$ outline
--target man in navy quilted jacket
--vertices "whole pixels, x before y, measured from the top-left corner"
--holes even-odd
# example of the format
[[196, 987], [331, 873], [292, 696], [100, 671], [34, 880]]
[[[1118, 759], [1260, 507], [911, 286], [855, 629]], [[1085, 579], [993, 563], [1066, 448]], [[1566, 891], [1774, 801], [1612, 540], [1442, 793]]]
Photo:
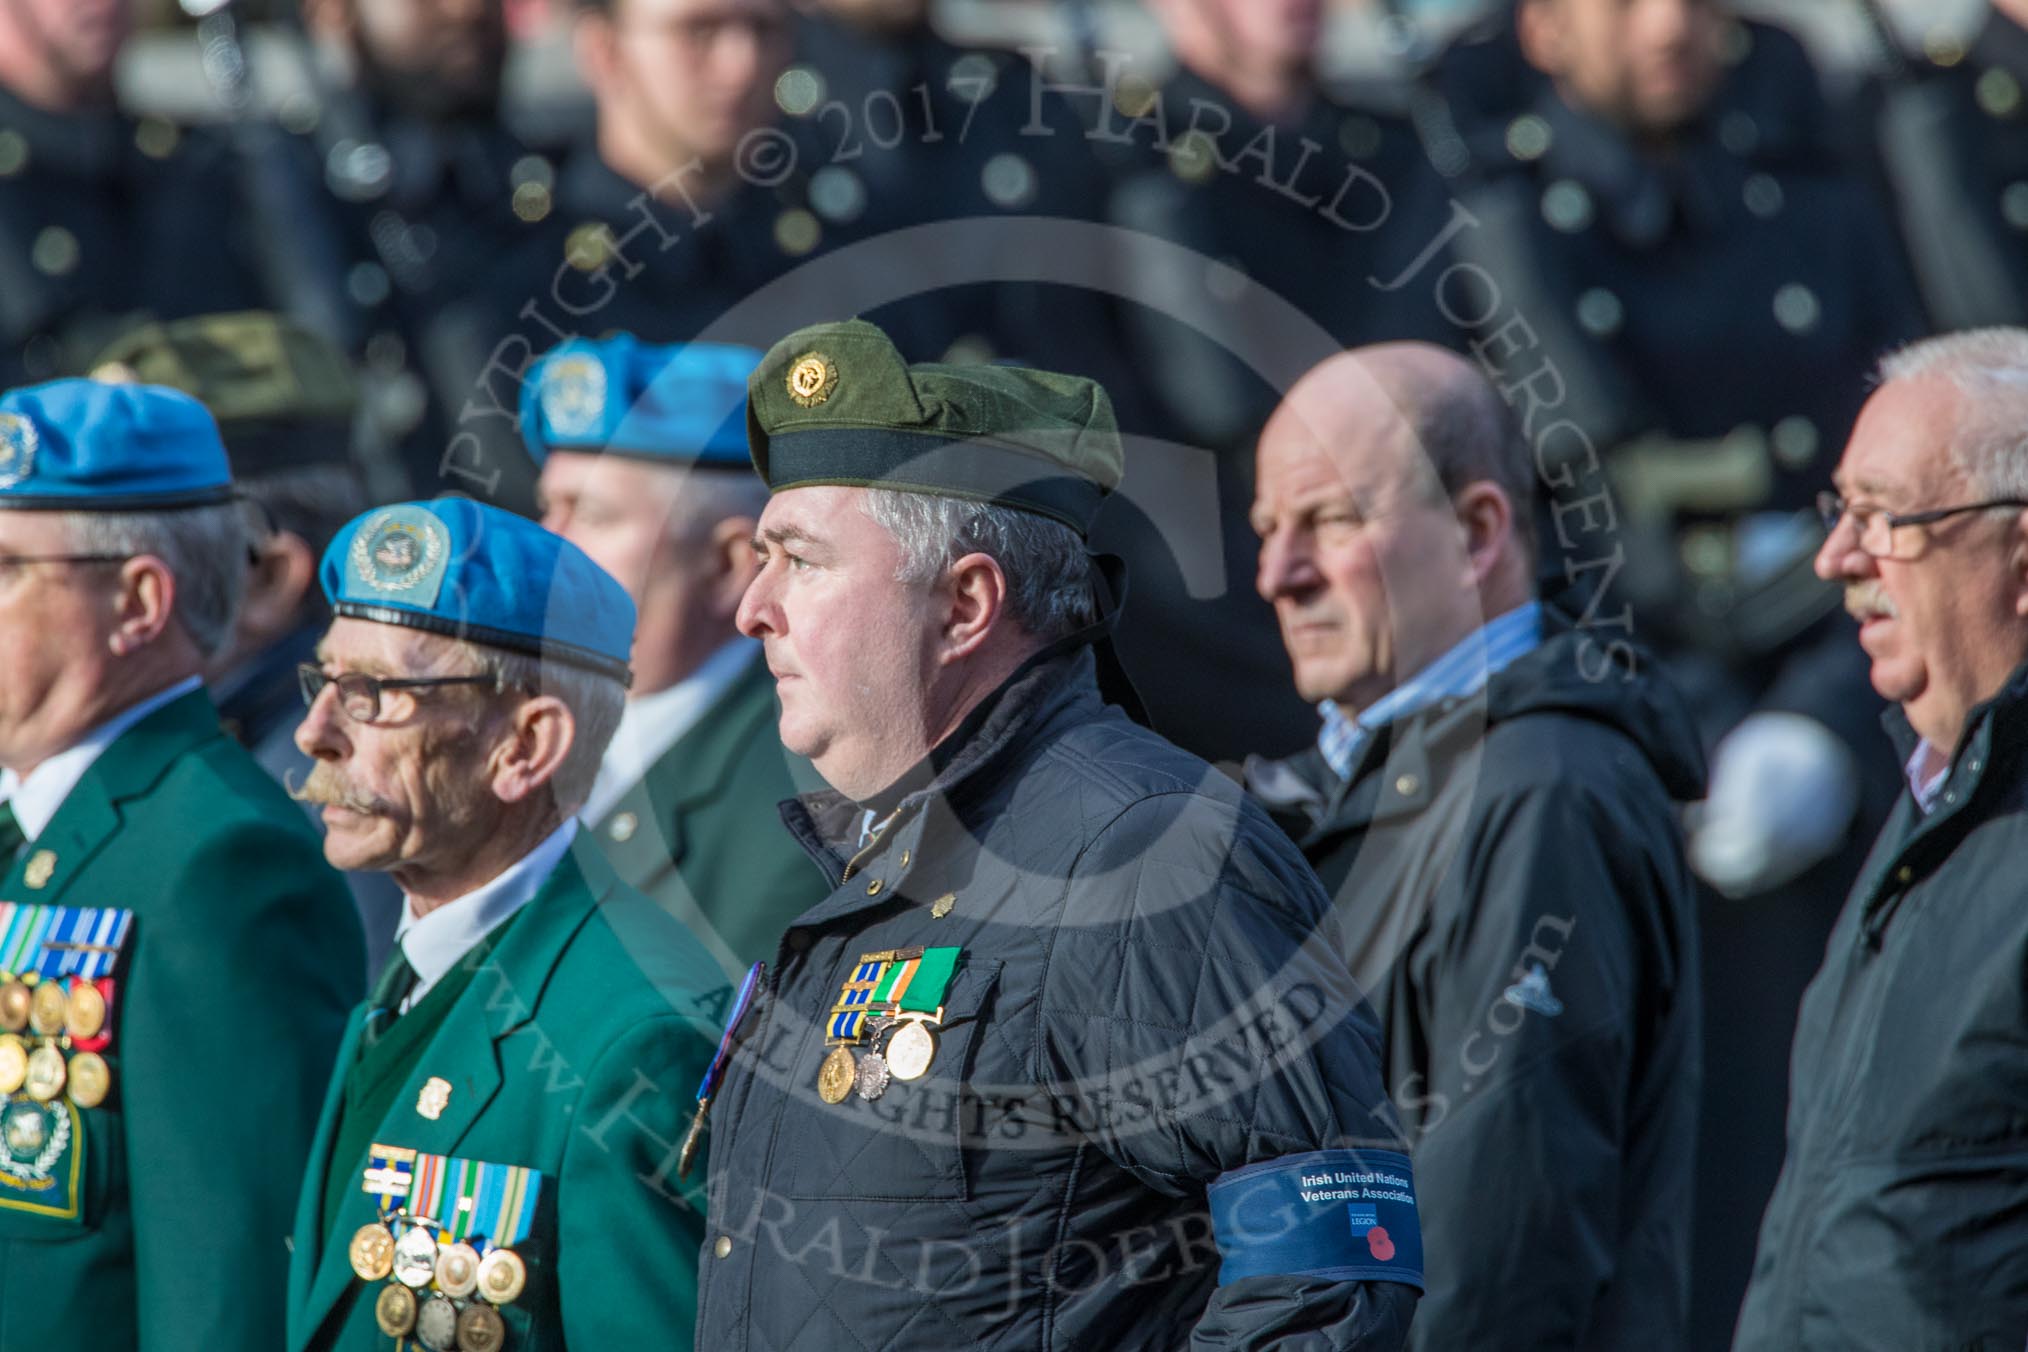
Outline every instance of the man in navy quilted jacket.
[[710, 1224], [701, 1265], [698, 1346], [735, 1352], [804, 1348], [1400, 1348], [1423, 1281], [1414, 1182], [1379, 1075], [1376, 1024], [1336, 955], [1327, 898], [1299, 854], [1234, 784], [1106, 704], [1108, 604], [1118, 576], [1086, 554], [1085, 530], [1120, 474], [1121, 450], [1106, 394], [1090, 380], [1029, 370], [905, 364], [881, 330], [857, 321], [805, 329], [776, 344], [749, 382], [749, 443], [772, 496], [755, 534], [760, 568], [738, 614], [777, 678], [782, 736], [833, 788], [784, 805], [784, 820], [833, 890], [787, 930], [750, 1007], [728, 1032], [730, 1061], [711, 1098]]

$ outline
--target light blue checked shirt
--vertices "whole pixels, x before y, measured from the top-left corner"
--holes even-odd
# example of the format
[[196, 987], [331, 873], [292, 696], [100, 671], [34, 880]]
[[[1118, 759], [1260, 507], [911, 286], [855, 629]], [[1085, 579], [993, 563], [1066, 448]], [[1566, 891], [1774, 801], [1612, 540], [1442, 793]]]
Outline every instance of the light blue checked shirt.
[[1470, 696], [1482, 690], [1492, 675], [1535, 649], [1542, 642], [1540, 603], [1531, 601], [1488, 622], [1392, 691], [1351, 718], [1333, 701], [1325, 700], [1317, 706], [1323, 721], [1317, 744], [1325, 760], [1341, 780], [1349, 780], [1367, 740], [1388, 723], [1417, 712], [1445, 698]]

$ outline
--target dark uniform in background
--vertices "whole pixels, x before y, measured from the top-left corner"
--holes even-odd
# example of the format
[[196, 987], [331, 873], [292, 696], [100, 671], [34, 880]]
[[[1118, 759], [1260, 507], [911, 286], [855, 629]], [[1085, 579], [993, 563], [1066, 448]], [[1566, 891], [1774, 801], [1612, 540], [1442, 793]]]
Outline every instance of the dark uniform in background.
[[[1032, 216], [1090, 223], [1102, 219], [1107, 180], [1075, 113], [1022, 54], [960, 47], [938, 34], [924, 0], [880, 22], [837, 3], [804, 17], [799, 24], [799, 58], [782, 79], [791, 116], [807, 126], [822, 158], [810, 185], [810, 203], [831, 233], [847, 241], [923, 225]], [[922, 360], [1011, 360], [1107, 378], [1117, 355], [1105, 338], [1102, 298], [1082, 288], [1020, 282], [956, 284], [1013, 265], [1004, 240], [968, 233], [959, 226], [934, 234], [912, 253], [919, 268], [894, 279], [935, 289], [868, 310], [904, 351]], [[1020, 265], [1045, 266], [1056, 260], [1029, 250]]]
[[1939, 331], [2028, 322], [2028, 96], [2028, 34], [2016, 19], [1994, 8], [1968, 45], [1941, 31], [1930, 36], [1920, 53], [1894, 53], [1877, 87], [1874, 124], [1881, 167], [1894, 193], [1902, 229], [1931, 320]]
[[1731, 27], [1723, 75], [1701, 110], [1671, 133], [1668, 153], [1646, 152], [1606, 118], [1567, 102], [1547, 76], [1524, 63], [1506, 16], [1491, 36], [1479, 33], [1444, 57], [1430, 78], [1445, 100], [1421, 121], [1432, 157], [1477, 223], [1454, 236], [1457, 259], [1485, 271], [1459, 283], [1458, 304], [1484, 308], [1483, 356], [1536, 448], [1546, 490], [1541, 526], [1544, 584], [1596, 635], [1626, 638], [1657, 651], [1689, 698], [1709, 747], [1753, 713], [1799, 713], [1826, 727], [1852, 756], [1838, 786], [1859, 785], [1861, 802], [1827, 860], [1735, 904], [1706, 888], [1707, 1056], [1726, 1070], [1728, 1090], [1708, 1096], [1701, 1153], [1693, 1344], [1722, 1340], [1747, 1272], [1742, 1244], [1780, 1164], [1785, 1031], [1849, 882], [1858, 847], [1877, 825], [1895, 788], [1872, 694], [1836, 592], [1809, 572], [1820, 531], [1807, 506], [1828, 479], [1878, 357], [1925, 327], [1884, 203], [1835, 158], [1815, 73], [1795, 38], [1763, 24]]
[[[1132, 297], [1113, 305], [1112, 334], [1121, 352], [1120, 413], [1135, 489], [1109, 505], [1095, 538], [1133, 565], [1138, 604], [1124, 611], [1118, 640], [1157, 727], [1200, 756], [1235, 760], [1255, 749], [1297, 747], [1313, 732], [1314, 715], [1290, 694], [1276, 629], [1250, 589], [1257, 548], [1245, 512], [1253, 497], [1251, 441], [1295, 378], [1341, 348], [1390, 339], [1421, 339], [1456, 346], [1464, 335], [1442, 316], [1429, 281], [1442, 267], [1425, 267], [1414, 286], [1391, 286], [1441, 235], [1449, 206], [1406, 118], [1399, 88], [1311, 89], [1301, 114], [1284, 123], [1259, 118], [1205, 74], [1182, 65], [1155, 88], [1121, 74], [1111, 108], [1077, 110], [1108, 135], [1096, 147], [1118, 176], [1108, 198], [1107, 222], [1132, 235], [1115, 243], [1112, 262]], [[1188, 251], [1182, 255], [1137, 244], [1142, 238]], [[1243, 708], [1229, 699], [1234, 688], [1249, 691]]]
[[376, 500], [453, 490], [526, 502], [527, 482], [518, 457], [499, 455], [461, 436], [485, 402], [486, 366], [512, 331], [512, 316], [537, 293], [523, 278], [501, 274], [501, 262], [519, 249], [557, 249], [564, 227], [556, 215], [556, 147], [533, 144], [504, 119], [500, 93], [509, 49], [500, 0], [463, 7], [452, 26], [433, 5], [365, 5], [356, 0], [313, 0], [304, 18], [321, 45], [319, 69], [341, 61], [348, 71], [324, 79], [312, 104], [283, 109], [291, 139], [293, 190], [320, 200], [345, 270], [348, 329], [338, 337], [359, 362], [361, 445], [378, 455], [367, 467]]
[[266, 304], [260, 225], [247, 209], [240, 166], [227, 139], [213, 131], [182, 128], [156, 117], [135, 118], [110, 107], [67, 113], [41, 111], [0, 88], [0, 386], [83, 372], [99, 349], [140, 318], [170, 318]]

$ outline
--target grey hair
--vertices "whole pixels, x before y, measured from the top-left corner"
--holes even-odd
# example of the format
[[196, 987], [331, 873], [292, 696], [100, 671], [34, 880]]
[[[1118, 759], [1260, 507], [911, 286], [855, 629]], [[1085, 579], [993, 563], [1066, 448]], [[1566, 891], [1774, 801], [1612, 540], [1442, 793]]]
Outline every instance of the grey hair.
[[1067, 526], [1036, 514], [968, 499], [876, 488], [868, 490], [863, 510], [894, 539], [904, 556], [895, 580], [916, 585], [928, 584], [960, 558], [975, 551], [994, 558], [1007, 578], [1009, 617], [1026, 633], [1048, 643], [1095, 622], [1099, 616], [1089, 557], [1080, 536]]
[[1538, 485], [1533, 451], [1507, 404], [1484, 376], [1475, 371], [1466, 379], [1464, 389], [1428, 401], [1412, 412], [1405, 410], [1419, 446], [1445, 498], [1454, 499], [1469, 483], [1489, 481], [1504, 493], [1511, 506], [1514, 538], [1532, 563], [1537, 553], [1535, 504]]
[[481, 675], [492, 677], [498, 690], [512, 689], [555, 696], [570, 710], [575, 725], [572, 746], [550, 785], [553, 800], [564, 816], [579, 810], [587, 800], [606, 751], [617, 730], [625, 706], [626, 688], [618, 678], [579, 667], [484, 645], [470, 644]]
[[1879, 366], [1880, 385], [1925, 378], [1947, 380], [1958, 392], [1956, 419], [1949, 442], [1950, 456], [1977, 495], [1998, 498], [2028, 498], [2028, 329], [1994, 327], [1947, 334], [1917, 341], [1885, 357]]
[[215, 656], [229, 639], [245, 589], [249, 565], [247, 529], [238, 504], [228, 503], [173, 511], [104, 513], [68, 512], [62, 514], [73, 549], [82, 553], [130, 556], [149, 555], [161, 560], [175, 579], [173, 617], [205, 658]]
[[683, 542], [701, 541], [720, 521], [742, 517], [758, 520], [770, 496], [767, 483], [749, 469], [734, 470], [694, 467], [682, 475], [671, 502], [666, 524], [668, 537]]

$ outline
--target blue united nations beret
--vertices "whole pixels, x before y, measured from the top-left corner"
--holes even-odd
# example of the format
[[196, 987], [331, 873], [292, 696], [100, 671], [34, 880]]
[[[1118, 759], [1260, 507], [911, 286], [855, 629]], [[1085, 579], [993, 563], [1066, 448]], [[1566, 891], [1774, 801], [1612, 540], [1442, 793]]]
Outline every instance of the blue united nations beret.
[[448, 498], [375, 508], [342, 527], [326, 550], [319, 570], [322, 587], [335, 615], [407, 627], [581, 666], [626, 681], [637, 608], [623, 587], [573, 544], [518, 515], [466, 499]]
[[66, 379], [9, 391], [0, 398], [0, 508], [101, 511], [163, 510], [228, 502], [234, 496], [228, 461], [214, 417], [195, 398], [169, 388], [140, 384], [113, 385], [87, 379]]
[[610, 453], [651, 460], [742, 469], [750, 467], [745, 418], [748, 378], [762, 358], [757, 350], [720, 344], [649, 345], [623, 334], [600, 340], [569, 339], [532, 363], [521, 387], [522, 436], [538, 465], [553, 450]]

